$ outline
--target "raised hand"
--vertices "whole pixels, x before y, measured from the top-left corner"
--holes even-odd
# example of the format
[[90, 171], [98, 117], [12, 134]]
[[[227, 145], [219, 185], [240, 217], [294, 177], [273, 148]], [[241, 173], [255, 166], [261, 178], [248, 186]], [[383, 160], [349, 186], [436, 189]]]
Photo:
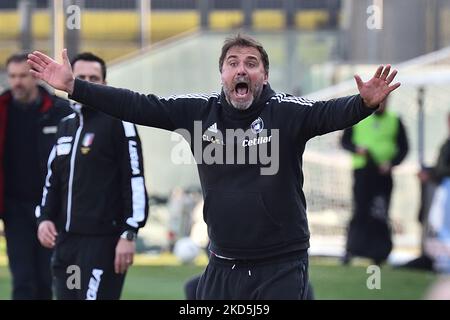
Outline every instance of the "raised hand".
[[27, 62], [31, 68], [30, 72], [36, 77], [48, 83], [48, 84], [56, 89], [64, 91], [70, 94], [72, 94], [74, 86], [74, 77], [70, 63], [67, 54], [67, 48], [62, 51], [63, 64], [60, 64], [48, 56], [38, 51], [34, 51], [33, 53], [29, 54]]
[[377, 108], [378, 106], [389, 94], [400, 86], [398, 82], [392, 85], [391, 85], [397, 73], [397, 69], [390, 72], [391, 68], [391, 64], [385, 67], [381, 65], [378, 68], [374, 76], [367, 82], [363, 82], [359, 76], [357, 75], [354, 76], [361, 96], [364, 102], [368, 107], [373, 108]]

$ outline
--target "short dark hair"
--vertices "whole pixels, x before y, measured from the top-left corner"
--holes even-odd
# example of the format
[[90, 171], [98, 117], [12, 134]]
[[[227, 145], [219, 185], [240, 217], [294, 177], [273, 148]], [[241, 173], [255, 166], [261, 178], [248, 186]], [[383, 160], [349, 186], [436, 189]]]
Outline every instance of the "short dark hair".
[[90, 52], [84, 52], [76, 55], [71, 61], [71, 65], [73, 66], [76, 62], [81, 60], [84, 61], [97, 62], [101, 65], [101, 69], [104, 82], [106, 79], [106, 65], [104, 60]]
[[264, 68], [267, 74], [269, 73], [269, 58], [267, 53], [261, 44], [250, 36], [244, 34], [238, 33], [237, 35], [227, 38], [224, 42], [219, 60], [219, 71], [222, 72], [222, 67], [227, 53], [229, 49], [235, 46], [242, 47], [252, 47], [258, 50], [261, 56], [262, 61], [264, 66]]
[[20, 53], [17, 53], [12, 55], [7, 58], [5, 66], [7, 67], [10, 63], [15, 63], [26, 62], [28, 59], [28, 53], [24, 52]]

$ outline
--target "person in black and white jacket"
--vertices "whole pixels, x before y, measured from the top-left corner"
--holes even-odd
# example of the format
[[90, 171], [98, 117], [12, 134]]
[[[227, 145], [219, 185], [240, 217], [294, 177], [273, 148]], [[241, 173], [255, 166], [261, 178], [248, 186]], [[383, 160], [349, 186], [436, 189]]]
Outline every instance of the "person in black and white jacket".
[[[97, 111], [88, 106], [73, 103], [75, 112], [62, 120], [58, 128], [56, 144], [50, 154], [48, 162], [48, 170], [41, 205], [36, 208], [36, 215], [39, 224], [38, 237], [42, 245], [49, 248], [55, 247], [52, 263], [52, 268], [55, 278], [56, 295], [58, 299], [119, 299], [127, 269], [133, 262], [137, 231], [145, 224], [148, 213], [147, 194], [144, 179], [140, 138], [134, 125], [117, 119]], [[102, 59], [90, 53], [81, 53], [72, 60], [75, 77], [95, 83], [105, 84], [106, 68]], [[78, 288], [75, 281], [71, 287], [67, 278], [79, 272], [80, 280]]]
[[208, 265], [199, 282], [196, 293], [198, 299], [303, 299], [307, 298], [309, 232], [306, 213], [306, 202], [303, 190], [302, 155], [307, 142], [313, 137], [348, 127], [369, 116], [388, 95], [401, 84], [393, 83], [396, 73], [390, 66], [381, 66], [367, 83], [356, 77], [359, 94], [327, 101], [314, 101], [273, 91], [269, 84], [269, 59], [264, 47], [252, 38], [244, 35], [237, 35], [225, 40], [219, 60], [219, 67], [222, 83], [222, 93], [209, 95], [190, 94], [165, 98], [151, 94], [145, 95], [127, 90], [98, 85], [74, 78], [65, 49], [62, 64], [37, 51], [28, 56], [32, 74], [58, 89], [66, 91], [76, 101], [93, 105], [97, 109], [126, 121], [178, 132], [187, 139], [197, 162], [204, 199], [203, 217], [208, 227], [211, 257]]

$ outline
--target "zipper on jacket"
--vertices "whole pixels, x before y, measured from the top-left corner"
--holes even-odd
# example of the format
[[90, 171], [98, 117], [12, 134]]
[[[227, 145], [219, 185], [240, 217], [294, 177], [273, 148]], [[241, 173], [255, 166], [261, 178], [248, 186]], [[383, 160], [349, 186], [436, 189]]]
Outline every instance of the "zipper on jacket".
[[69, 230], [71, 219], [72, 199], [73, 179], [74, 177], [75, 161], [79, 139], [81, 132], [83, 128], [83, 116], [81, 111], [81, 109], [79, 113], [80, 121], [79, 126], [76, 132], [75, 138], [74, 142], [72, 146], [72, 152], [70, 162], [70, 166], [69, 183], [68, 187], [67, 212], [67, 217], [65, 229], [67, 233]]

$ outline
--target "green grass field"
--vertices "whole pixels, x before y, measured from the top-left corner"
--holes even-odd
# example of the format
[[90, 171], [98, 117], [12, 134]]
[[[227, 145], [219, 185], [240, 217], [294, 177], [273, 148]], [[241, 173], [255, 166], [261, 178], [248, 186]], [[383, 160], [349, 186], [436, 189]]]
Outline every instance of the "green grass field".
[[[310, 276], [314, 289], [316, 299], [422, 299], [429, 285], [435, 280], [435, 275], [431, 273], [402, 270], [397, 270], [388, 266], [381, 268], [381, 289], [369, 290], [366, 285], [367, 278], [371, 275], [366, 273], [366, 266], [361, 263], [355, 266], [346, 267], [340, 266], [337, 259], [323, 258], [312, 258], [310, 265]], [[124, 299], [163, 299], [168, 300], [184, 298], [183, 285], [188, 278], [199, 273], [203, 270], [204, 266], [144, 265], [139, 265], [131, 268], [127, 276], [122, 297]], [[0, 299], [9, 299], [11, 286], [9, 272], [5, 265], [0, 265]]]

